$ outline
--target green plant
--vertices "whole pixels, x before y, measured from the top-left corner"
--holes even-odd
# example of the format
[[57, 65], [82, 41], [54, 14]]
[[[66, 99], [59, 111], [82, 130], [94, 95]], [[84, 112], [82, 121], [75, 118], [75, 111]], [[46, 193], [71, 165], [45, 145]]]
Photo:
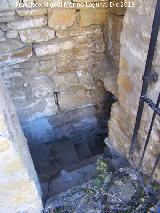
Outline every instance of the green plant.
[[108, 174], [108, 168], [106, 160], [102, 157], [99, 157], [97, 161], [97, 168], [96, 166], [97, 174], [97, 178], [95, 180], [95, 184], [98, 188], [99, 187], [104, 183], [106, 178], [107, 178]]

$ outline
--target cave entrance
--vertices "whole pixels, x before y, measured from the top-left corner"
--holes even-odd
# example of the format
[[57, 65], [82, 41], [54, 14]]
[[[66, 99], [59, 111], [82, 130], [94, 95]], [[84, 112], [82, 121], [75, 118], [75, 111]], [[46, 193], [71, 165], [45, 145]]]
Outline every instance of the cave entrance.
[[44, 193], [46, 193], [49, 182], [52, 181], [52, 186], [50, 192], [50, 196], [82, 183], [87, 181], [95, 176], [96, 169], [96, 160], [104, 151], [105, 144], [104, 140], [108, 135], [108, 131], [107, 127], [110, 116], [111, 107], [113, 102], [115, 101], [112, 93], [105, 91], [103, 99], [103, 104], [101, 106], [89, 106], [78, 109], [65, 112], [66, 111], [60, 111], [56, 114], [48, 117], [38, 118], [33, 121], [22, 124], [26, 138], [27, 138], [34, 165], [40, 179]]

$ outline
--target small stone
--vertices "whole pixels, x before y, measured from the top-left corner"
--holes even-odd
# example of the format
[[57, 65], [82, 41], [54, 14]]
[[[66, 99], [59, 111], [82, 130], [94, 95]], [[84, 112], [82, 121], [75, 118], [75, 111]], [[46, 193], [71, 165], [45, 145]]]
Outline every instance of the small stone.
[[0, 54], [7, 53], [11, 52], [24, 46], [20, 41], [14, 40], [8, 40], [8, 41], [1, 43], [0, 48]]
[[107, 193], [111, 195], [110, 197], [109, 195], [107, 201], [113, 203], [117, 204], [118, 203], [125, 203], [130, 201], [132, 197], [136, 192], [136, 190], [134, 186], [129, 181], [123, 182], [120, 180], [118, 180], [114, 182]]
[[18, 30], [30, 28], [33, 28], [45, 26], [47, 25], [47, 17], [43, 16], [41, 17], [39, 17], [31, 19], [18, 21], [8, 23], [7, 26], [12, 29]]
[[26, 61], [30, 60], [29, 59], [32, 55], [32, 47], [30, 46], [27, 46], [20, 48], [14, 51], [11, 52], [13, 53], [8, 52], [0, 55], [0, 67], [5, 67], [3, 66], [11, 65], [19, 63]]
[[36, 55], [38, 56], [42, 56], [56, 54], [66, 50], [70, 50], [74, 48], [74, 42], [69, 40], [67, 41], [59, 42], [55, 42], [51, 44], [45, 45], [46, 44], [42, 45], [37, 45], [34, 47]]
[[0, 22], [8, 22], [16, 20], [16, 16], [14, 15], [10, 16], [0, 16]]
[[0, 13], [0, 17], [5, 16], [11, 16], [15, 15], [15, 11], [11, 10], [13, 11], [8, 11], [10, 10], [6, 11], [1, 11]]
[[94, 9], [81, 9], [80, 12], [80, 26], [88, 26], [96, 24], [102, 24], [107, 21], [107, 17], [108, 11], [107, 9], [101, 9], [98, 8]]
[[48, 13], [48, 26], [52, 28], [57, 30], [60, 29], [66, 29], [68, 27], [72, 26], [75, 20], [76, 14], [76, 10], [74, 9], [55, 9], [49, 8]]
[[101, 32], [102, 30], [101, 31], [101, 26], [99, 25], [91, 25], [93, 26], [84, 27], [76, 26], [63, 30], [57, 30], [56, 32], [56, 36], [60, 38], [72, 37], [77, 36], [90, 34], [95, 33]]
[[11, 29], [4, 23], [0, 23], [0, 29], [3, 31], [7, 31]]
[[90, 55], [90, 51], [88, 47], [86, 46], [87, 47], [83, 47], [79, 46], [81, 47], [76, 47], [74, 50], [74, 55], [77, 60], [83, 60], [88, 59]]
[[66, 91], [60, 93], [59, 99], [59, 103], [61, 107], [61, 110], [73, 110], [86, 105], [91, 104], [90, 98], [88, 96], [86, 90], [83, 86], [77, 86], [79, 85], [75, 86], [70, 89], [70, 93], [69, 94], [67, 90], [64, 90]]
[[95, 34], [91, 34], [87, 35], [88, 39], [89, 39], [89, 43], [91, 51], [99, 53], [102, 52], [106, 51], [105, 50], [105, 46], [103, 37], [103, 33], [102, 32]]
[[77, 71], [78, 81], [79, 79], [80, 84], [86, 86], [84, 85], [88, 86], [86, 85], [90, 86], [94, 86], [95, 84], [95, 82], [92, 75], [90, 74], [92, 73], [81, 71]]
[[57, 89], [58, 87], [58, 91], [64, 91], [72, 86], [74, 86], [78, 85], [78, 81], [77, 76], [75, 72], [65, 72], [67, 73], [62, 73], [54, 74], [53, 76], [56, 87]]
[[22, 9], [16, 10], [16, 13], [20, 16], [40, 16], [48, 14], [47, 13], [47, 8], [32, 8], [30, 9]]
[[152, 206], [149, 210], [149, 213], [155, 213], [156, 211], [157, 210], [153, 207]]
[[55, 70], [56, 72], [56, 64], [54, 59], [50, 60], [40, 61], [39, 64], [39, 70], [40, 72], [49, 73], [51, 72], [52, 74]]
[[11, 31], [7, 31], [6, 34], [6, 38], [13, 38], [13, 39], [18, 37], [18, 31], [14, 30], [9, 30]]
[[55, 36], [55, 32], [54, 30], [47, 27], [42, 28], [28, 29], [19, 31], [20, 35], [21, 41], [25, 43], [36, 43], [44, 41], [48, 41], [54, 38]]

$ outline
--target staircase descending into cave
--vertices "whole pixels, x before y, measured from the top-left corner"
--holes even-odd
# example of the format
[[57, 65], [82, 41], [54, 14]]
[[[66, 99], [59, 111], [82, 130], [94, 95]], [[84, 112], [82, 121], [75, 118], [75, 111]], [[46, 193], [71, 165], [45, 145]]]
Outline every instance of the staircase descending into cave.
[[81, 143], [73, 144], [73, 142], [69, 141], [67, 141], [65, 137], [61, 142], [58, 142], [53, 144], [51, 149], [52, 157], [51, 161], [52, 167], [52, 171], [48, 173], [40, 175], [40, 179], [45, 199], [47, 199], [52, 196], [59, 193], [64, 192], [73, 187], [81, 184], [88, 181], [96, 176], [96, 162], [98, 157], [103, 153], [104, 147], [104, 143], [99, 145], [90, 143]]
[[[68, 190], [76, 186], [87, 182], [92, 179], [96, 176], [96, 165], [97, 159], [104, 151], [105, 144], [104, 139], [108, 136], [107, 129], [107, 122], [105, 117], [107, 113], [105, 112], [100, 122], [103, 127], [97, 133], [96, 138], [93, 129], [90, 129], [91, 133], [90, 132], [91, 138], [85, 138], [82, 142], [77, 133], [71, 138], [74, 138], [74, 142], [65, 137], [55, 143], [51, 143], [51, 147], [49, 148], [51, 153], [51, 157], [50, 162], [44, 162], [44, 167], [42, 166], [43, 170], [40, 170], [44, 172], [39, 175], [45, 200], [55, 195]], [[110, 100], [112, 104], [115, 100], [112, 94], [117, 95], [116, 81], [118, 73], [118, 70], [112, 64], [105, 60], [104, 60], [98, 70], [95, 74], [98, 79], [102, 80], [107, 91], [111, 91]], [[84, 135], [87, 128], [84, 124], [83, 126], [84, 130]], [[45, 171], [46, 164], [47, 166], [47, 170]], [[86, 113], [84, 117], [86, 120]], [[49, 172], [47, 171], [50, 167]], [[49, 163], [52, 165], [47, 165]], [[77, 129], [74, 130], [78, 131]]]

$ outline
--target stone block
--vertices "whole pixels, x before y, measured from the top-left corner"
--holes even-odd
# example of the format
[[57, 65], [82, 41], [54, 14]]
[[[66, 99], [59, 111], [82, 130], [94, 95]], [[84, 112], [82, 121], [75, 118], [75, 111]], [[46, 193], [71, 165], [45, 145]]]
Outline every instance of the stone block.
[[1, 11], [0, 13], [0, 17], [3, 17], [1, 16], [5, 17], [10, 16], [14, 16], [15, 15], [15, 11], [11, 10], [7, 10], [5, 11]]
[[8, 22], [16, 20], [16, 16], [14, 15], [10, 15], [12, 16], [0, 16], [0, 23], [4, 22]]
[[50, 73], [56, 72], [56, 64], [54, 59], [50, 59], [48, 60], [44, 60], [43, 62], [43, 60], [39, 62], [39, 71], [44, 73], [48, 73], [52, 72]]
[[60, 38], [72, 37], [84, 35], [95, 33], [97, 33], [101, 32], [101, 26], [99, 25], [94, 25], [86, 27], [80, 27], [77, 25], [78, 26], [74, 26], [70, 28], [63, 30], [57, 30], [56, 32], [56, 36]]
[[14, 30], [10, 30], [6, 32], [6, 38], [13, 39], [18, 37], [18, 31]]
[[60, 29], [64, 29], [68, 27], [72, 26], [75, 20], [76, 14], [76, 10], [74, 9], [61, 9], [61, 8], [59, 9], [49, 8], [48, 13], [48, 26], [52, 28], [57, 30]]
[[85, 60], [89, 58], [91, 54], [90, 53], [90, 48], [89, 50], [88, 46], [87, 46], [83, 45], [85, 46], [80, 46], [75, 48], [74, 51], [74, 57], [78, 60]]
[[59, 68], [67, 66], [71, 63], [73, 64], [73, 49], [69, 50], [68, 50], [59, 54], [55, 55], [55, 62], [57, 65], [57, 67], [61, 67]]
[[88, 26], [96, 24], [102, 24], [106, 22], [107, 21], [107, 17], [108, 11], [107, 9], [103, 9], [99, 8], [94, 9], [88, 8], [90, 9], [81, 9], [80, 12], [80, 26]]
[[[72, 71], [76, 72], [82, 70], [86, 71], [90, 70], [91, 64], [92, 66], [91, 60], [75, 60], [75, 57], [73, 56], [69, 58], [59, 59], [61, 58], [57, 59], [57, 61], [61, 61], [60, 62], [57, 67], [57, 72], [63, 72], [61, 73], [68, 72], [74, 72]], [[63, 62], [65, 62], [65, 63], [62, 67]], [[66, 55], [68, 52], [67, 50]]]
[[91, 103], [89, 98], [87, 92], [84, 87], [80, 86], [75, 86], [77, 87], [72, 87], [72, 89], [68, 91], [67, 90], [63, 92], [60, 93], [59, 98], [60, 109], [63, 110], [73, 110], [77, 108], [86, 106], [90, 104]]
[[22, 48], [24, 46], [23, 43], [19, 42], [21, 41], [15, 40], [8, 40], [8, 41], [1, 43], [0, 48], [0, 54], [8, 53], [20, 48]]
[[0, 29], [4, 31], [7, 31], [11, 29], [6, 25], [8, 24], [5, 23], [0, 23]]
[[25, 46], [16, 50], [12, 51], [12, 53], [5, 53], [0, 55], [0, 67], [5, 67], [3, 66], [11, 65], [19, 63], [26, 61], [30, 60], [29, 59], [32, 55], [32, 47], [30, 46]]
[[54, 74], [52, 76], [54, 80], [55, 84], [56, 87], [58, 91], [63, 91], [67, 90], [73, 86], [74, 86], [78, 85], [78, 81], [76, 72], [68, 72], [64, 73]]
[[93, 77], [91, 73], [84, 71], [77, 71], [77, 73], [78, 79], [80, 84], [86, 87], [91, 87], [95, 86], [95, 82]]
[[42, 27], [47, 25], [47, 17], [43, 16], [39, 17], [38, 17], [31, 19], [29, 19], [18, 21], [8, 23], [7, 26], [12, 29], [17, 30], [25, 29], [30, 28]]
[[73, 61], [73, 59], [74, 61], [73, 56], [70, 61], [64, 66], [57, 66], [57, 71], [60, 73], [73, 72], [74, 71], [75, 72], [78, 68], [78, 64], [75, 64], [77, 63]]
[[105, 50], [105, 46], [103, 37], [103, 33], [101, 31], [100, 33], [92, 34], [91, 34], [87, 36], [89, 40], [89, 45], [92, 52], [98, 52], [96, 53], [104, 52]]
[[65, 41], [61, 41], [63, 42], [57, 41], [59, 42], [53, 42], [50, 44], [36, 45], [34, 48], [35, 52], [37, 56], [41, 56], [50, 55], [57, 54], [64, 51], [73, 49], [74, 47], [74, 42], [69, 40]]
[[48, 41], [54, 38], [55, 36], [55, 32], [54, 30], [47, 27], [44, 27], [42, 28], [28, 29], [19, 31], [21, 41], [24, 43], [36, 43], [44, 41]]
[[47, 8], [32, 8], [30, 9], [22, 9], [16, 10], [16, 13], [20, 16], [40, 16], [48, 14], [47, 13]]
[[73, 50], [67, 50], [67, 51], [59, 53], [59, 54], [52, 55], [50, 56], [46, 56], [49, 58], [45, 59], [42, 59], [39, 63], [39, 68], [38, 68], [40, 72], [50, 73], [48, 74], [50, 75], [51, 73], [60, 72], [69, 72], [74, 71], [78, 69], [79, 63], [75, 62], [73, 58]]

